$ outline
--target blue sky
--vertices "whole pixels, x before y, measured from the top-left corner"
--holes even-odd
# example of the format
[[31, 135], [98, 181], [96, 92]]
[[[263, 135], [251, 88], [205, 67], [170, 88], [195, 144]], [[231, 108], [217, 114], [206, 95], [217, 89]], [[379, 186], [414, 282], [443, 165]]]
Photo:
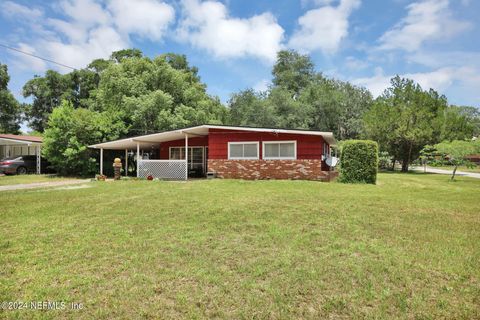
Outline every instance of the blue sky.
[[[317, 70], [329, 76], [349, 81], [368, 88], [377, 97], [386, 87], [391, 77], [396, 74], [412, 78], [426, 89], [431, 87], [446, 95], [452, 104], [480, 106], [480, 23], [478, 17], [480, 1], [472, 0], [384, 0], [288, 0], [269, 1], [239, 0], [211, 1], [189, 0], [180, 1], [156, 0], [110, 0], [4, 1], [0, 1], [0, 43], [7, 45], [78, 68], [84, 67], [94, 58], [107, 58], [112, 51], [128, 47], [137, 47], [150, 57], [167, 52], [186, 54], [191, 64], [199, 68], [202, 80], [207, 84], [209, 93], [218, 95], [225, 103], [232, 93], [251, 87], [261, 90], [266, 88], [271, 78], [271, 68], [275, 60], [275, 53], [281, 49], [290, 48], [311, 55]], [[0, 62], [8, 64], [11, 77], [10, 89], [20, 99], [22, 85], [36, 74], [42, 75], [49, 68], [65, 73], [67, 69], [0, 48]]]

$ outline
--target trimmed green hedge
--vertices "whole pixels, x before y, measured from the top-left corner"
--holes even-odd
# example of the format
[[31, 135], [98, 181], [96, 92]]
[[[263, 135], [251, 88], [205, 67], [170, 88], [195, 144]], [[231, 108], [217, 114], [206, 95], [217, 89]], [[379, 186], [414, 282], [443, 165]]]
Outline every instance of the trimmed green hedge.
[[375, 184], [376, 182], [378, 163], [378, 145], [376, 142], [368, 140], [346, 140], [342, 144], [340, 167], [340, 181], [346, 183], [366, 183]]

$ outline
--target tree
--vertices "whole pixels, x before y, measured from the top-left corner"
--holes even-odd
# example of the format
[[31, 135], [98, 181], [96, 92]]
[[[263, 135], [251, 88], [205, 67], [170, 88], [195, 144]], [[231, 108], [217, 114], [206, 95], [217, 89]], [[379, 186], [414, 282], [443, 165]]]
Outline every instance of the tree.
[[435, 147], [430, 145], [426, 145], [420, 152], [419, 154], [419, 158], [424, 166], [424, 173], [426, 173], [426, 169], [427, 165], [428, 162], [434, 160], [436, 155], [437, 155], [437, 151]]
[[276, 87], [271, 89], [270, 93], [266, 102], [268, 110], [273, 110], [275, 117], [276, 126], [282, 128], [287, 128], [308, 129], [311, 125], [311, 118], [310, 116], [311, 112], [310, 105], [302, 104], [299, 99], [297, 99], [291, 95], [290, 91], [282, 87]]
[[189, 64], [186, 56], [184, 55], [177, 54], [173, 53], [167, 53], [160, 56], [160, 58], [162, 58], [173, 68], [177, 70], [181, 70], [186, 72], [195, 78], [191, 80], [201, 81], [200, 80], [198, 76], [198, 68], [194, 66], [189, 66]]
[[320, 73], [314, 72], [314, 65], [310, 57], [291, 51], [280, 51], [277, 56], [277, 61], [272, 70], [273, 78], [273, 83], [266, 92], [256, 92], [250, 88], [233, 95], [229, 102], [231, 119], [232, 124], [278, 127], [295, 129], [296, 128], [332, 131], [339, 139], [358, 138], [363, 131], [363, 115], [370, 107], [372, 103], [372, 97], [368, 90], [354, 86], [349, 83], [327, 78]]
[[334, 133], [339, 140], [347, 139], [358, 138], [363, 130], [363, 115], [370, 107], [372, 103], [372, 97], [368, 90], [354, 86], [349, 83], [325, 78], [318, 74], [315, 79], [301, 93], [299, 99], [304, 107], [309, 110], [308, 117], [312, 120], [309, 128], [335, 132]]
[[133, 58], [142, 58], [143, 54], [141, 50], [133, 48], [134, 49], [125, 49], [113, 52], [110, 57], [110, 60], [117, 63], [121, 63], [124, 59]]
[[458, 106], [454, 106], [452, 105], [447, 108], [444, 113], [444, 122], [441, 136], [441, 140], [461, 140], [470, 139], [474, 136], [478, 136], [480, 133], [480, 112], [476, 107]]
[[229, 122], [233, 125], [265, 127], [275, 127], [277, 124], [275, 120], [274, 112], [271, 108], [271, 106], [266, 103], [265, 93], [257, 92], [252, 89], [249, 89], [233, 94], [228, 103], [230, 110], [230, 118]]
[[87, 146], [93, 144], [118, 138], [124, 129], [120, 122], [113, 118], [109, 114], [96, 112], [82, 108], [75, 109], [72, 103], [64, 101], [60, 106], [54, 109], [48, 121], [48, 125], [44, 133], [43, 140], [42, 153], [59, 173], [65, 175], [77, 174], [85, 176], [95, 173], [97, 164], [95, 160], [92, 156], [92, 152]]
[[340, 89], [343, 93], [343, 103], [339, 109], [339, 117], [337, 125], [337, 130], [332, 130], [340, 140], [347, 139], [354, 139], [360, 137], [364, 130], [363, 123], [363, 116], [369, 109], [373, 103], [373, 99], [371, 93], [367, 89], [355, 86], [347, 82], [341, 82]]
[[25, 98], [32, 97], [33, 101], [26, 110], [26, 116], [29, 121], [29, 126], [33, 129], [37, 131], [43, 132], [46, 127], [49, 115], [55, 107], [59, 106], [63, 98], [63, 96], [67, 94], [67, 90], [69, 86], [68, 80], [64, 76], [57, 72], [52, 70], [47, 70], [44, 77], [36, 76], [25, 84], [23, 88], [23, 95]]
[[465, 156], [480, 153], [480, 141], [476, 140], [476, 141], [455, 140], [450, 142], [446, 141], [435, 145], [435, 149], [440, 153], [448, 157], [449, 161], [454, 167], [451, 178], [452, 181], [455, 177], [458, 166], [463, 165], [471, 165], [470, 161]]
[[402, 159], [402, 172], [407, 172], [410, 161], [418, 156], [421, 149], [427, 144], [437, 143], [440, 136], [442, 124], [442, 115], [447, 106], [446, 98], [433, 90], [423, 91], [421, 87], [409, 79], [397, 77], [391, 79], [391, 87], [385, 90], [384, 94], [376, 100], [371, 109], [364, 115], [365, 136], [379, 142], [382, 151], [387, 151], [397, 159]]
[[5, 65], [0, 63], [0, 133], [4, 133], [17, 134], [19, 133], [21, 117], [21, 110], [20, 105], [13, 95], [8, 89], [8, 85], [10, 78], [8, 72], [8, 67]]
[[293, 50], [285, 50], [277, 52], [277, 60], [272, 71], [274, 85], [281, 87], [289, 91], [295, 95], [299, 94], [302, 89], [306, 87], [314, 77], [315, 73], [313, 63], [308, 55], [302, 55]]
[[[226, 121], [228, 111], [221, 103], [218, 98], [209, 96], [206, 92], [206, 85], [200, 82], [197, 68], [189, 66], [186, 56], [169, 53], [150, 59], [137, 49], [126, 49], [113, 52], [109, 60], [99, 59], [94, 60], [84, 69], [76, 70], [64, 75], [51, 70], [47, 71], [43, 77], [35, 77], [24, 85], [24, 97], [33, 97], [33, 101], [26, 111], [27, 119], [34, 130], [43, 132], [50, 114], [64, 100], [68, 101], [76, 108], [84, 108], [99, 112], [109, 112], [127, 127], [126, 135], [132, 135], [206, 123], [222, 123]], [[167, 97], [170, 102], [166, 103], [159, 97]], [[155, 112], [159, 113], [153, 118]]]
[[176, 67], [172, 67], [172, 62], [165, 56], [161, 56], [151, 59], [144, 57], [135, 57], [124, 59], [119, 63], [111, 64], [102, 72], [96, 95], [94, 110], [118, 114], [120, 119], [125, 123], [128, 129], [128, 134], [135, 134], [158, 131], [207, 123], [223, 123], [226, 119], [227, 111], [217, 98], [209, 96], [206, 92], [206, 87], [196, 75], [196, 69], [189, 67], [186, 59], [180, 58], [173, 63]]

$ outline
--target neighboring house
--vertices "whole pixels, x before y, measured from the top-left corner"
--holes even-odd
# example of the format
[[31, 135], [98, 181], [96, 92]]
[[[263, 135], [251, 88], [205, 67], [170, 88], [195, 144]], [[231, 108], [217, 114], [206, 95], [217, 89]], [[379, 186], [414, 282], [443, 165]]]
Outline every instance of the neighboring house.
[[37, 136], [16, 135], [10, 134], [0, 134], [0, 159], [4, 159], [2, 158], [24, 155], [36, 155], [38, 146], [41, 146], [42, 142], [42, 138]]
[[132, 155], [134, 150], [139, 155], [137, 163], [137, 177], [144, 177], [151, 176], [156, 178], [173, 179], [186, 179], [190, 177], [200, 177], [213, 174], [221, 178], [262, 179], [288, 179], [329, 180], [336, 175], [324, 161], [330, 156], [330, 148], [336, 144], [332, 132], [242, 127], [211, 125], [202, 125], [182, 129], [135, 137], [92, 145], [90, 148], [100, 149], [100, 171], [103, 175], [103, 150], [125, 150], [124, 164], [128, 167], [128, 154]]
[[473, 155], [466, 156], [465, 159], [469, 160], [469, 161], [478, 165], [480, 165], [480, 154], [471, 154]]
[[0, 134], [0, 159], [8, 158], [18, 156], [36, 156], [36, 171], [38, 174], [41, 173], [41, 160], [40, 155], [41, 151], [42, 137], [21, 135], [5, 134]]

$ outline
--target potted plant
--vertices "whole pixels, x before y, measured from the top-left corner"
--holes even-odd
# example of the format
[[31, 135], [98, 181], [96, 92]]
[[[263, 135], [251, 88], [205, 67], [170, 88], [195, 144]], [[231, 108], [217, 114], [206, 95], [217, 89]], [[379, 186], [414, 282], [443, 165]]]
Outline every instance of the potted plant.
[[97, 174], [95, 177], [96, 180], [99, 181], [105, 181], [107, 177], [106, 176], [106, 175], [101, 174]]

